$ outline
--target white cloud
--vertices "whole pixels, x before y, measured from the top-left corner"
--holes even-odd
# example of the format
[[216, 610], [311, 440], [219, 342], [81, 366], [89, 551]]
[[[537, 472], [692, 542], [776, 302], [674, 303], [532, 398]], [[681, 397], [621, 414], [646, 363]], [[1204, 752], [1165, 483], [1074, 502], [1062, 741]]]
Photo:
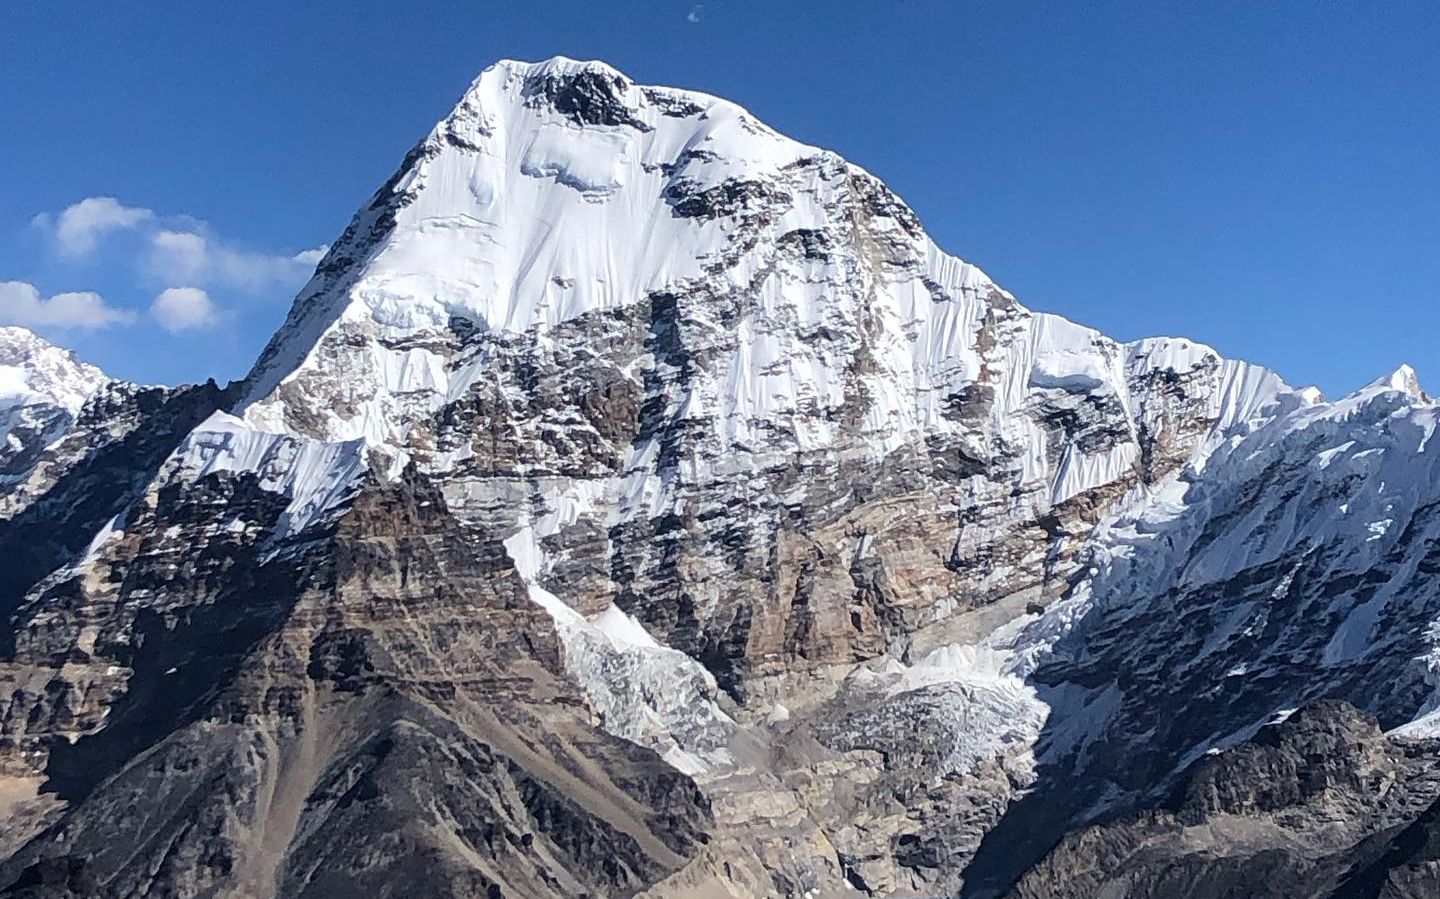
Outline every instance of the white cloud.
[[314, 248], [302, 251], [294, 255], [293, 259], [298, 263], [308, 266], [312, 268], [318, 265], [330, 248], [330, 244], [323, 244]]
[[34, 328], [81, 329], [96, 329], [133, 322], [134, 314], [130, 311], [109, 306], [98, 293], [90, 292], [65, 292], [44, 299], [37, 288], [25, 281], [0, 282], [0, 324], [11, 324]]
[[151, 236], [150, 270], [163, 279], [173, 282], [196, 282], [208, 266], [210, 253], [208, 241], [197, 233], [162, 230]]
[[220, 312], [205, 290], [191, 287], [168, 288], [155, 298], [150, 307], [150, 312], [163, 329], [172, 333], [179, 333], [189, 330], [203, 330], [214, 326], [220, 319]]
[[162, 230], [152, 234], [147, 268], [163, 281], [231, 287], [255, 293], [276, 287], [285, 288], [298, 286], [311, 272], [328, 247], [317, 248], [292, 255], [258, 253], [239, 249], [194, 230]]
[[687, 21], [691, 23], [699, 23], [702, 18], [704, 8], [702, 4], [695, 4], [691, 8], [686, 17]]
[[292, 254], [256, 252], [239, 247], [215, 234], [203, 221], [187, 215], [161, 215], [149, 208], [125, 206], [113, 197], [87, 197], [59, 212], [36, 215], [31, 223], [50, 237], [60, 258], [74, 262], [94, 254], [103, 236], [118, 231], [139, 231], [147, 247], [133, 263], [140, 275], [169, 284], [188, 284], [211, 288], [230, 288], [252, 293], [294, 290], [304, 283], [328, 249], [328, 244]]
[[125, 206], [113, 197], [89, 197], [71, 205], [56, 216], [44, 214], [35, 217], [33, 223], [50, 233], [61, 256], [68, 259], [81, 259], [92, 253], [100, 236], [112, 231], [133, 229], [155, 217], [153, 211], [147, 208]]

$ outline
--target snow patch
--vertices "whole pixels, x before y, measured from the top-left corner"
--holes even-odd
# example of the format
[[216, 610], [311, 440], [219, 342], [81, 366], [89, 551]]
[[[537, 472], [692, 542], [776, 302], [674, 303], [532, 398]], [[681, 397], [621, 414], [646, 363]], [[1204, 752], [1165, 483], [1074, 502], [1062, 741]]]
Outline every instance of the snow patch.
[[590, 623], [601, 633], [606, 636], [616, 648], [635, 647], [645, 649], [659, 649], [659, 645], [637, 620], [612, 603], [606, 610], [591, 618]]
[[234, 416], [218, 411], [189, 434], [173, 454], [182, 472], [195, 481], [215, 472], [255, 472], [263, 489], [284, 495], [289, 501], [273, 536], [277, 539], [300, 533], [335, 511], [353, 492], [366, 472], [363, 439], [330, 443], [256, 430]]
[[26, 397], [33, 395], [29, 385], [29, 379], [27, 370], [19, 366], [11, 365], [0, 365], [0, 399], [6, 399]]
[[599, 198], [608, 196], [623, 185], [626, 171], [631, 165], [632, 143], [626, 134], [547, 124], [537, 129], [521, 160], [520, 172], [533, 177], [553, 177], [557, 183], [570, 187], [589, 197]]
[[590, 621], [540, 585], [539, 578], [547, 562], [534, 526], [526, 524], [504, 543], [533, 600], [550, 614], [563, 646], [566, 670], [586, 694], [602, 728], [612, 734], [652, 748], [676, 768], [692, 776], [714, 771], [734, 763], [727, 748], [736, 723], [717, 705], [718, 687], [707, 669], [685, 654], [657, 643], [635, 619], [613, 605]]

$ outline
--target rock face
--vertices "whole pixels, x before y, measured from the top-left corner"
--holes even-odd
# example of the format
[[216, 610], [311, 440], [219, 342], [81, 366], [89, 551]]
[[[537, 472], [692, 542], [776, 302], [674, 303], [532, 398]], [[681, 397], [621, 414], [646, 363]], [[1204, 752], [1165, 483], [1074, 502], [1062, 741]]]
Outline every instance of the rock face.
[[545, 611], [533, 604], [500, 543], [462, 527], [425, 482], [360, 485], [341, 516], [296, 544], [266, 545], [284, 513], [284, 501], [249, 473], [212, 475], [184, 490], [166, 488], [141, 498], [87, 560], [85, 573], [52, 578], [20, 613], [10, 679], [8, 769], [16, 783], [43, 769], [46, 793], [21, 802], [10, 827], [44, 833], [10, 856], [0, 877], [43, 895], [58, 863], [70, 879], [92, 877], [100, 894], [133, 896], [273, 893], [288, 896], [398, 895], [423, 879], [426, 896], [629, 894], [680, 867], [706, 837], [709, 807], [693, 781], [639, 746], [595, 729], [577, 688], [557, 676], [560, 648]]
[[545, 896], [1172, 895], [1186, 883], [1234, 896], [1273, 873], [1298, 890], [1423, 890], [1427, 873], [1440, 608], [1440, 473], [1428, 445], [1438, 413], [1408, 368], [1336, 403], [1181, 338], [1119, 343], [1056, 316], [1029, 311], [977, 269], [937, 249], [906, 205], [859, 167], [774, 133], [737, 106], [699, 93], [638, 85], [607, 66], [560, 59], [492, 66], [355, 215], [244, 382], [173, 390], [100, 382], [62, 422], [27, 442], [0, 494], [0, 548], [23, 559], [0, 576], [1, 891], [22, 896]]
[[1417, 897], [1434, 895], [1440, 880], [1440, 742], [1386, 737], [1372, 719], [1340, 700], [1322, 700], [1264, 729], [1242, 746], [1208, 756], [1193, 766], [1166, 805], [1070, 835], [1018, 883], [1010, 895], [1018, 897], [1218, 897], [1242, 895], [1261, 897]]

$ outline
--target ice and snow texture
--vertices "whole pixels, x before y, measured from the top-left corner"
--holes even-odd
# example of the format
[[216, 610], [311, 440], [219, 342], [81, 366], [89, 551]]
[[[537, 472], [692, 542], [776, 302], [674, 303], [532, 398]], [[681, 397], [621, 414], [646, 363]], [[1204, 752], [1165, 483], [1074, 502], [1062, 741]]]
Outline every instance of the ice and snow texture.
[[[743, 454], [827, 449], [846, 439], [832, 414], [862, 392], [867, 399], [861, 430], [876, 457], [926, 437], [966, 434], [970, 426], [954, 420], [948, 398], [986, 373], [997, 389], [988, 428], [1009, 446], [1026, 447], [1024, 481], [1046, 483], [1054, 503], [1114, 479], [1135, 465], [1140, 417], [1130, 381], [1147, 371], [1214, 365], [1211, 413], [1223, 427], [1253, 417], [1291, 392], [1277, 377], [1184, 340], [1155, 340], [1123, 345], [1055, 316], [1027, 313], [977, 268], [945, 253], [888, 215], [870, 214], [866, 225], [887, 249], [864, 252], [852, 234], [856, 190], [874, 180], [834, 155], [771, 132], [733, 103], [695, 92], [638, 87], [604, 64], [557, 59], [539, 64], [500, 62], [479, 77], [450, 116], [437, 125], [393, 190], [394, 226], [375, 246], [354, 247], [356, 275], [327, 293], [319, 276], [302, 294], [237, 415], [259, 430], [282, 432], [305, 419], [306, 436], [330, 442], [366, 439], [402, 464], [410, 452], [412, 411], [435, 412], [487, 377], [482, 357], [454, 366], [422, 345], [460, 320], [497, 334], [544, 334], [583, 315], [640, 303], [660, 291], [748, 296], [745, 313], [733, 325], [736, 346], [729, 361], [703, 373], [674, 402], [678, 415], [710, 424], [721, 444]], [[1052, 466], [1045, 430], [1025, 412], [1038, 392], [1112, 394], [1127, 412], [1132, 440], [1095, 453], [1069, 452]], [[611, 83], [616, 124], [578, 123], [537, 95], [540, 86], [584, 75]], [[278, 385], [344, 367], [333, 401], [288, 417]], [[769, 209], [762, 221], [736, 213], [682, 214], [679, 198], [717, 194]], [[781, 242], [804, 234], [835, 235], [833, 252], [785, 258]], [[980, 331], [987, 319], [1006, 309], [998, 349], [985, 349]], [[655, 463], [638, 447], [630, 480], [652, 479]], [[819, 345], [810, 335], [822, 329], [855, 337], [848, 346]], [[317, 350], [329, 334], [347, 358]], [[744, 251], [725, 255], [743, 237]]]
[[183, 475], [196, 480], [214, 472], [253, 472], [259, 475], [262, 488], [284, 495], [289, 500], [273, 538], [281, 538], [298, 534], [342, 506], [365, 473], [363, 440], [328, 443], [287, 435], [267, 433], [249, 427], [234, 417], [218, 411], [194, 430], [174, 453]]
[[[1429, 650], [1418, 659], [1392, 657], [1398, 640], [1409, 639], [1417, 610], [1434, 601], [1425, 595], [1426, 548], [1440, 545], [1440, 520], [1427, 512], [1440, 498], [1440, 458], [1431, 445], [1440, 414], [1412, 376], [1401, 371], [1331, 404], [1309, 398], [1269, 420], [1232, 432], [1187, 476], [1102, 524], [1090, 543], [1092, 572], [1038, 619], [1018, 621], [989, 641], [1003, 656], [1002, 672], [1023, 679], [1056, 647], [1066, 647], [1061, 656], [1094, 651], [1083, 635], [1139, 620], [1174, 620], [1176, 640], [1198, 638], [1199, 648], [1165, 666], [1177, 684], [1213, 656], [1232, 652], [1226, 676], [1271, 684], [1281, 669], [1295, 693], [1278, 699], [1273, 715], [1301, 695], [1317, 696], [1344, 689], [1350, 673], [1381, 661], [1423, 667], [1435, 692], [1400, 732], [1423, 735], [1440, 731], [1440, 622], [1431, 622], [1421, 636]], [[1281, 572], [1265, 594], [1239, 600], [1228, 613], [1210, 617], [1191, 606], [1177, 608], [1177, 595], [1220, 600], [1253, 572]], [[1271, 615], [1285, 614], [1304, 601], [1305, 628], [1287, 628], [1258, 646], [1250, 639]], [[1244, 740], [1270, 717], [1268, 713], [1195, 749], [1186, 762], [1205, 749]], [[1314, 555], [1323, 559], [1323, 576], [1309, 571], [1307, 593], [1291, 595], [1297, 574]], [[1160, 657], [1170, 646], [1135, 645], [1136, 658]], [[1085, 727], [1099, 728], [1105, 719], [1091, 715]], [[1407, 708], [1389, 708], [1386, 715], [1409, 715]]]
[[23, 479], [25, 467], [38, 451], [63, 436], [71, 426], [87, 400], [99, 391], [110, 380], [98, 368], [81, 362], [69, 351], [53, 345], [24, 328], [0, 326], [0, 467], [13, 469], [0, 473], [0, 483], [12, 483]]
[[53, 345], [24, 328], [14, 327], [0, 327], [0, 403], [44, 403], [61, 408], [73, 415], [110, 379], [97, 368], [79, 361], [71, 351]]
[[736, 725], [717, 703], [718, 689], [714, 678], [700, 663], [685, 654], [657, 643], [635, 619], [613, 605], [589, 620], [540, 585], [539, 579], [547, 562], [533, 524], [524, 524], [505, 544], [533, 600], [551, 615], [562, 643], [566, 669], [586, 693], [605, 731], [653, 748], [674, 767], [695, 775], [730, 763], [727, 745]]

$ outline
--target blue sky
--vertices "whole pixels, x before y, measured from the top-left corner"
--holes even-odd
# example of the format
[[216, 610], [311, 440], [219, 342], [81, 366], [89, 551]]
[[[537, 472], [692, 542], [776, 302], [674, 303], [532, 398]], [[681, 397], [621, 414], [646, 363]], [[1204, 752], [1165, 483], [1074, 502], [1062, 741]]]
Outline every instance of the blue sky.
[[1059, 312], [1125, 340], [1158, 333], [1189, 336], [1338, 396], [1408, 360], [1440, 387], [1440, 51], [1440, 7], [1431, 2], [934, 2], [494, 2], [431, 0], [397, 3], [54, 0], [0, 4], [0, 283], [0, 317], [24, 316], [115, 375], [160, 383], [240, 377], [283, 316], [316, 248], [331, 239], [480, 70], [498, 58], [602, 57], [640, 81], [701, 89], [736, 100], [782, 132], [836, 150], [882, 177], [915, 208], [940, 246], [980, 265], [1030, 307]]

